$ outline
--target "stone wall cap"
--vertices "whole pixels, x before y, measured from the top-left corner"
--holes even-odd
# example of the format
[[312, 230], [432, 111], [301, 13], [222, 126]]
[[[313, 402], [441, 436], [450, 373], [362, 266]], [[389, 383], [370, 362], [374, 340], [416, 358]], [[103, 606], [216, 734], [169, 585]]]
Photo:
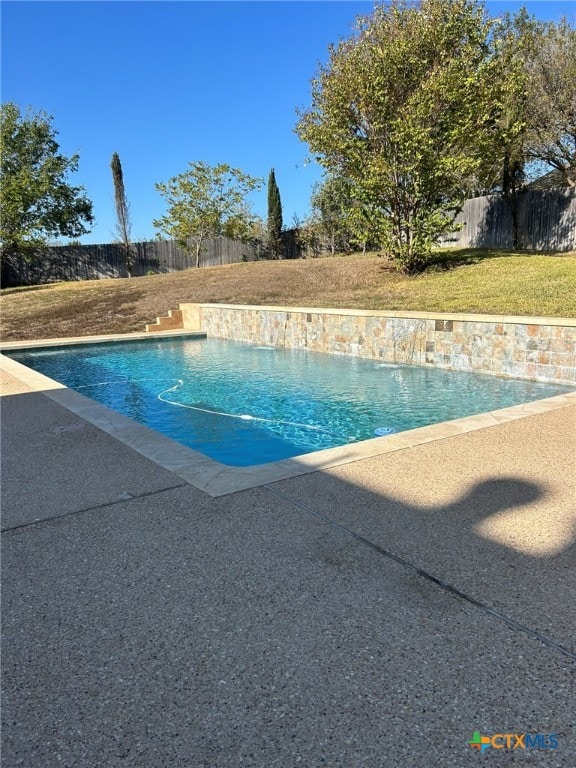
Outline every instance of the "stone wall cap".
[[390, 311], [334, 308], [314, 307], [299, 307], [268, 305], [249, 305], [233, 304], [195, 303], [180, 303], [180, 308], [193, 305], [207, 309], [257, 310], [290, 313], [325, 314], [347, 316], [416, 319], [434, 320], [439, 319], [468, 322], [511, 323], [532, 325], [576, 327], [576, 318], [520, 316], [512, 316], [497, 314], [450, 313], [436, 312], [404, 311]]

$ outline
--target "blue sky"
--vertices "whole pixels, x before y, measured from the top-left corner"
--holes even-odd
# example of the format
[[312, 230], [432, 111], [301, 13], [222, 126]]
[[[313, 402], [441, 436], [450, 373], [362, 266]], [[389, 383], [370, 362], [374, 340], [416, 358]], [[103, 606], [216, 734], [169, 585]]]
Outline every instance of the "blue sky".
[[[163, 201], [153, 185], [186, 170], [189, 161], [226, 162], [264, 180], [274, 166], [282, 200], [285, 224], [290, 225], [294, 214], [304, 219], [308, 211], [311, 188], [322, 172], [313, 164], [306, 165], [307, 147], [295, 136], [296, 109], [310, 104], [310, 79], [327, 56], [328, 45], [350, 35], [355, 17], [371, 12], [372, 2], [183, 2], [29, 2], [10, 0], [1, 4], [2, 24], [1, 99], [51, 113], [63, 153], [80, 153], [79, 172], [71, 177], [73, 183], [83, 185], [94, 204], [95, 224], [83, 242], [102, 243], [112, 240], [115, 223], [110, 159], [114, 151], [120, 154], [132, 217], [134, 240], [149, 239], [156, 233], [151, 221], [164, 213]], [[492, 16], [524, 5], [540, 19], [576, 18], [575, 2], [549, 0], [545, 2], [486, 2]], [[266, 214], [266, 185], [251, 198], [255, 209], [263, 218]]]

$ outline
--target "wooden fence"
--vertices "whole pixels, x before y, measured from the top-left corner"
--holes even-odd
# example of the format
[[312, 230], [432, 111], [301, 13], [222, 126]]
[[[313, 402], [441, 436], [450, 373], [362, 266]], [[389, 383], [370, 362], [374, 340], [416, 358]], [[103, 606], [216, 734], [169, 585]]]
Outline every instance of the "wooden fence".
[[[59, 281], [85, 280], [128, 276], [125, 264], [125, 253], [122, 245], [113, 243], [100, 245], [54, 246], [36, 250], [28, 261], [20, 258], [4, 264], [2, 270], [2, 286], [31, 285]], [[135, 243], [131, 246], [133, 257], [132, 276], [172, 272], [195, 267], [195, 258], [171, 240]], [[238, 242], [222, 237], [205, 240], [200, 257], [200, 266], [204, 267], [258, 260], [265, 254], [262, 246]]]
[[[56, 281], [67, 281], [127, 276], [123, 247], [119, 244], [50, 247], [36, 251], [30, 262], [20, 259], [2, 264], [2, 286], [40, 284]], [[539, 251], [565, 251], [576, 250], [576, 190], [568, 189], [532, 190], [521, 193], [518, 198], [519, 249]], [[511, 249], [513, 244], [512, 218], [509, 206], [499, 195], [469, 199], [455, 221], [463, 225], [460, 231], [446, 235], [442, 240], [442, 244], [459, 247]], [[132, 269], [133, 276], [184, 270], [195, 266], [195, 259], [173, 241], [153, 241], [133, 244], [134, 263]], [[205, 241], [200, 258], [200, 267], [221, 265], [268, 258], [265, 248], [260, 244], [245, 244], [221, 237]], [[282, 258], [299, 258], [302, 254], [295, 229], [283, 233]]]
[[[556, 189], [547, 191], [537, 190], [521, 192], [517, 198], [519, 247], [524, 250], [547, 251], [567, 251], [576, 250], [576, 189]], [[500, 195], [474, 198], [466, 201], [462, 211], [455, 220], [463, 225], [461, 230], [446, 236], [441, 240], [445, 244], [459, 247], [511, 249], [513, 245], [513, 231], [510, 207]]]

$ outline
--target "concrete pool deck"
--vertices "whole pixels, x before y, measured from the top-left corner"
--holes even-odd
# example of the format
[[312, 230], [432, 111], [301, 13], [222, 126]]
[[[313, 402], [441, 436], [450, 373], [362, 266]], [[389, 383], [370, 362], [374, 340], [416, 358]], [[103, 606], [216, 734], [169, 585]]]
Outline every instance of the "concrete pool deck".
[[436, 766], [477, 766], [482, 758], [468, 743], [474, 734], [543, 734], [540, 746], [551, 745], [549, 734], [558, 734], [557, 749], [489, 749], [498, 765], [524, 764], [573, 768], [575, 751], [576, 589], [576, 406], [570, 403], [525, 417], [214, 498], [129, 447], [39, 391], [4, 372], [2, 405], [3, 619], [3, 767], [214, 768]]

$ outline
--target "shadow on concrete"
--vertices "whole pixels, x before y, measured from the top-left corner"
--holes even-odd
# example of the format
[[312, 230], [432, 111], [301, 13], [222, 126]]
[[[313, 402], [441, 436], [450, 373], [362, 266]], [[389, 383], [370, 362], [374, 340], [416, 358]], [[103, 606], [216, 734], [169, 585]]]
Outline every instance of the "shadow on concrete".
[[[338, 469], [284, 481], [267, 486], [358, 540], [450, 592], [497, 611], [564, 648], [576, 661], [576, 644], [571, 628], [576, 625], [575, 584], [576, 570], [576, 517], [570, 492], [558, 499], [545, 485], [512, 476], [473, 481], [447, 503], [417, 504], [384, 492], [374, 492], [375, 481], [372, 476], [366, 485], [333, 477], [342, 471]], [[402, 451], [407, 462], [414, 456], [414, 479], [406, 483], [406, 476], [398, 478], [399, 491], [409, 496], [411, 483], [421, 498], [426, 496], [426, 486], [431, 487], [431, 496], [443, 496], [434, 477], [434, 465], [422, 469], [417, 463], [420, 454], [435, 455], [433, 444]], [[388, 468], [387, 488], [393, 485], [397, 462], [394, 453], [363, 461], [365, 467]], [[349, 476], [355, 472], [352, 464], [343, 472]], [[446, 446], [437, 445], [438, 453]], [[451, 470], [459, 472], [457, 463]]]
[[[573, 701], [570, 674], [574, 619], [574, 532], [568, 519], [572, 505], [560, 467], [567, 454], [561, 440], [548, 444], [543, 426], [561, 419], [557, 412], [544, 415], [532, 433], [528, 419], [418, 447], [212, 499], [90, 425], [53, 432], [54, 427], [80, 424], [82, 419], [36, 393], [9, 397], [13, 419], [3, 445], [10, 453], [3, 476], [3, 492], [22, 499], [26, 524], [4, 533], [4, 766], [116, 766], [140, 768], [259, 768], [276, 764], [284, 768], [332, 766], [439, 765], [448, 768], [477, 766], [479, 756], [468, 744], [473, 732], [555, 732], [562, 748], [554, 753], [555, 766], [572, 766]], [[61, 516], [46, 522], [34, 518], [34, 498], [41, 493]], [[550, 765], [550, 753], [533, 755], [537, 765]], [[118, 494], [128, 484], [129, 496]]]

